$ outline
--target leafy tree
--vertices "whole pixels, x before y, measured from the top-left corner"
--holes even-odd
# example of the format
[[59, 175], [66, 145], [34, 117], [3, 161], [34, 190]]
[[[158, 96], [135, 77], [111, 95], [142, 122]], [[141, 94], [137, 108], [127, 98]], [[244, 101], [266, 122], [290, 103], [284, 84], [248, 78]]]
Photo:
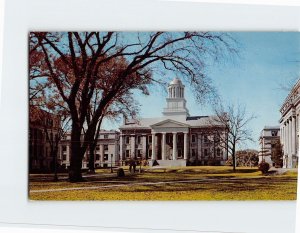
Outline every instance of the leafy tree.
[[279, 140], [277, 140], [273, 145], [272, 143], [271, 158], [272, 160], [275, 164], [275, 166], [280, 167], [284, 166], [283, 165], [283, 151], [282, 146]]
[[[149, 92], [147, 88], [150, 84], [166, 84], [166, 75], [161, 75], [164, 70], [178, 73], [189, 83], [199, 101], [209, 97], [214, 91], [205, 73], [205, 68], [208, 62], [219, 60], [226, 55], [235, 53], [235, 42], [227, 33], [195, 32], [155, 32], [133, 33], [107, 32], [32, 32], [29, 36], [29, 47], [43, 54], [43, 65], [38, 66], [39, 71], [46, 77], [50, 84], [54, 85], [62, 100], [66, 103], [72, 121], [71, 130], [71, 153], [69, 177], [70, 181], [76, 182], [82, 179], [81, 173], [82, 159], [90, 141], [93, 141], [99, 121], [106, 113], [109, 108], [118, 98], [130, 93], [134, 89], [138, 89], [145, 93]], [[87, 119], [92, 99], [95, 94], [96, 90], [100, 90], [95, 110], [88, 124]], [[105, 75], [105, 67], [110, 67], [111, 63], [121, 65], [112, 67], [117, 75], [113, 76]], [[153, 73], [160, 74], [154, 77]]]

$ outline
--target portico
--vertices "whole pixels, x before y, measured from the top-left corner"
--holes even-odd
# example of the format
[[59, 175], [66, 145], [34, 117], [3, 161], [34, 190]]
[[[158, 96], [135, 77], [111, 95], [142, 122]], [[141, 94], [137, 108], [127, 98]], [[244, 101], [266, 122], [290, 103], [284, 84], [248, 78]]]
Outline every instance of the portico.
[[[152, 143], [152, 160], [157, 160], [158, 158], [156, 152], [161, 151], [160, 160], [176, 160], [181, 159], [188, 160], [188, 141], [189, 125], [169, 119], [168, 119], [161, 122], [151, 125]], [[161, 150], [156, 150], [157, 144], [155, 139], [156, 135], [160, 135], [160, 140]], [[178, 149], [183, 149], [183, 153], [178, 154]]]

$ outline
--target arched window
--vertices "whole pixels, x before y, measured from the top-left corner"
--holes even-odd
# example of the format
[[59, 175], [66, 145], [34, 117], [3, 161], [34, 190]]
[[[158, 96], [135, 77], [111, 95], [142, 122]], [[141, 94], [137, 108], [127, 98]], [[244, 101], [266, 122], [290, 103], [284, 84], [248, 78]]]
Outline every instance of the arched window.
[[217, 148], [217, 152], [216, 150], [217, 154], [216, 152], [218, 158], [219, 157], [221, 156], [221, 152], [220, 148]]

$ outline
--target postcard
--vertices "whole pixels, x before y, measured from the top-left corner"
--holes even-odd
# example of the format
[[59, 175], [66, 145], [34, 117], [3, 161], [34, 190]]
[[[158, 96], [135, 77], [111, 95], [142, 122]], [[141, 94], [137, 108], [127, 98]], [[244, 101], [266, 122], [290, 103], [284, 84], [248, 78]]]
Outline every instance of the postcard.
[[33, 31], [28, 34], [29, 48], [28, 52], [29, 66], [29, 165], [29, 200], [162, 200], [295, 200], [297, 192], [300, 112], [300, 82], [296, 75], [299, 71], [300, 34], [296, 32], [218, 32], [214, 31], [136, 32], [97, 31], [93, 32], [47, 32]]

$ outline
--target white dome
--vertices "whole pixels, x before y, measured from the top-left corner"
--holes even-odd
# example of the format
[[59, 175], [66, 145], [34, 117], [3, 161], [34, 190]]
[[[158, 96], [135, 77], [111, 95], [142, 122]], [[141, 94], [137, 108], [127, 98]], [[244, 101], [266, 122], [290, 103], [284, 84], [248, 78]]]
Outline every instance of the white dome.
[[174, 78], [170, 83], [170, 85], [182, 85], [182, 83], [180, 79], [178, 78]]

